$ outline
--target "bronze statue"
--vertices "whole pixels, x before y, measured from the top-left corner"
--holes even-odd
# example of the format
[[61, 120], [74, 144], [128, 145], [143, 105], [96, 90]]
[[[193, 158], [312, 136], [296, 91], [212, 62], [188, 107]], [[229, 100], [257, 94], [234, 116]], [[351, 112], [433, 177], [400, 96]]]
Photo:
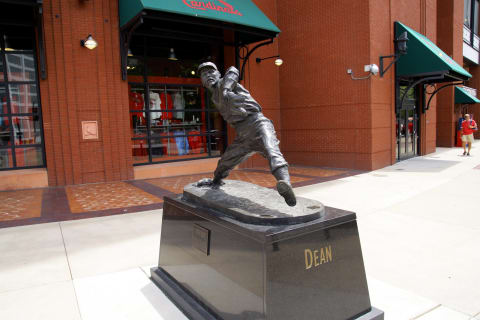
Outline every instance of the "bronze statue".
[[279, 149], [279, 144], [272, 121], [263, 115], [261, 106], [253, 99], [249, 92], [239, 82], [239, 71], [234, 67], [230, 67], [222, 78], [215, 64], [211, 62], [201, 63], [198, 69], [203, 85], [212, 93], [212, 100], [221, 115], [236, 131], [236, 137], [232, 144], [228, 146], [218, 163], [213, 179], [204, 179], [198, 182], [196, 186], [210, 186], [216, 189], [223, 184], [222, 179], [226, 178], [232, 169], [252, 155], [257, 152], [267, 159], [272, 173], [277, 180], [277, 190], [289, 206], [296, 206], [296, 198], [289, 179], [288, 164]]

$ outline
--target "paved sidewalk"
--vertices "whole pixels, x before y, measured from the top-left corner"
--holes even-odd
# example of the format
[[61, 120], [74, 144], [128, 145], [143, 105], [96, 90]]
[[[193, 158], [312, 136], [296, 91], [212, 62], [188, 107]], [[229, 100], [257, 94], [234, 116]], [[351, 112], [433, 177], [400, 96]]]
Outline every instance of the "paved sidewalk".
[[[101, 183], [11, 191], [0, 191], [0, 228], [51, 222], [73, 220], [146, 211], [163, 208], [163, 196], [182, 193], [184, 185], [194, 182], [206, 177], [212, 177], [212, 172], [199, 174], [142, 180]], [[341, 178], [361, 173], [360, 171], [345, 169], [318, 168], [294, 166], [290, 168], [292, 183], [294, 187], [309, 185]], [[230, 175], [231, 179], [246, 181], [266, 187], [274, 187], [276, 182], [268, 169], [260, 168], [242, 169], [232, 171]]]
[[[440, 149], [434, 154], [401, 162], [388, 168], [321, 183], [296, 188], [297, 194], [319, 200], [325, 204], [357, 212], [360, 235], [368, 279], [372, 304], [386, 312], [386, 319], [453, 320], [480, 319], [480, 210], [476, 205], [480, 188], [480, 152], [473, 148], [471, 157], [462, 157], [460, 149]], [[138, 320], [150, 319], [181, 320], [186, 319], [149, 279], [149, 268], [157, 264], [161, 223], [161, 209], [148, 211], [88, 219], [40, 224], [0, 229], [0, 319], [17, 320], [29, 319]]]

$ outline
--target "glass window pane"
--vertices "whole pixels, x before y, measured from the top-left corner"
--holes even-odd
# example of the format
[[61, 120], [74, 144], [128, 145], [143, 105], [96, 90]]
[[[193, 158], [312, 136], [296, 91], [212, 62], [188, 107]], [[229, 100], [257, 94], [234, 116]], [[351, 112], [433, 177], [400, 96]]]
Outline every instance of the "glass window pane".
[[179, 124], [173, 123], [164, 125], [160, 124], [156, 125], [150, 125], [151, 132], [151, 136], [154, 137], [172, 136], [180, 134], [185, 135], [197, 135], [201, 134], [204, 135], [208, 133], [208, 131], [205, 123], [190, 123], [177, 123]]
[[139, 140], [133, 140], [131, 141], [132, 145], [132, 149], [133, 163], [136, 164], [142, 163], [146, 163], [149, 161], [148, 150], [148, 144], [146, 139], [141, 139]]
[[0, 146], [6, 146], [11, 145], [11, 128], [10, 124], [9, 119], [8, 117], [0, 117]]
[[156, 139], [152, 139], [151, 148], [152, 146], [152, 161], [155, 161], [153, 162], [160, 160], [157, 158], [161, 158], [167, 156], [168, 156], [169, 148], [169, 144], [173, 141], [170, 141], [166, 138], [162, 139], [154, 138]]
[[[205, 136], [189, 136], [187, 137], [190, 150], [190, 153], [195, 154], [203, 154], [208, 155], [207, 137]], [[191, 132], [189, 133], [193, 134], [196, 132]]]
[[129, 103], [130, 111], [140, 110], [144, 110], [145, 108], [144, 95], [145, 89], [143, 85], [130, 85], [129, 83]]
[[37, 92], [37, 86], [34, 84], [9, 84], [10, 96], [10, 105], [12, 114], [19, 113], [39, 113], [39, 104]]
[[193, 158], [204, 157], [208, 156], [207, 139], [205, 136], [186, 136], [180, 132], [172, 137], [156, 138], [152, 138], [152, 161], [154, 162], [174, 160], [179, 160]]
[[226, 147], [224, 135], [218, 132], [214, 133], [216, 134], [210, 135], [211, 157], [212, 156], [220, 156], [224, 152]]
[[131, 112], [130, 115], [130, 123], [132, 131], [132, 138], [146, 138], [147, 136], [147, 127], [145, 124], [141, 124], [140, 120], [141, 122], [142, 116], [141, 118], [142, 113], [135, 112]]
[[210, 112], [209, 111], [210, 123], [210, 133], [216, 133], [218, 132], [222, 133], [226, 130], [225, 123], [222, 117], [219, 112], [214, 111]]
[[475, 34], [478, 34], [478, 29], [479, 11], [479, 1], [477, 0], [475, 1], [474, 18], [474, 23], [473, 30]]
[[24, 116], [20, 117], [12, 117], [13, 128], [14, 128], [15, 145], [36, 144], [41, 144], [41, 131], [39, 117], [37, 116]]
[[471, 0], [464, 0], [464, 23], [467, 27], [471, 28]]
[[33, 42], [33, 38], [27, 34], [27, 36], [17, 35], [15, 35], [11, 33], [8, 33], [4, 35], [5, 47], [5, 51], [32, 51], [34, 48]]
[[[144, 98], [144, 94], [145, 90], [143, 85], [129, 85], [129, 94], [130, 124], [132, 132], [132, 138], [146, 137], [147, 133], [146, 118], [146, 114], [144, 111], [145, 105]], [[138, 141], [136, 144], [138, 148]]]
[[0, 169], [12, 168], [13, 166], [13, 161], [11, 149], [0, 149]]
[[[4, 70], [3, 59], [0, 55], [0, 82], [4, 82]], [[1, 48], [0, 51], [1, 53]]]
[[15, 152], [17, 167], [39, 166], [43, 165], [42, 153], [42, 149], [39, 147], [31, 147], [27, 148], [17, 148], [16, 147]]
[[131, 39], [129, 43], [129, 47], [130, 53], [134, 56], [144, 57], [144, 38], [143, 36], [139, 36], [134, 34]]
[[150, 122], [151, 126], [167, 125], [172, 118], [173, 113], [168, 111], [173, 109], [173, 102], [170, 94], [167, 94], [164, 86], [157, 87], [151, 86], [149, 92], [149, 98]]
[[7, 53], [5, 56], [6, 58], [8, 78], [9, 81], [35, 81], [36, 72], [35, 67], [34, 58], [33, 54], [29, 54]]
[[2, 85], [0, 85], [0, 113], [6, 114], [8, 113], [7, 98], [6, 87]]
[[[145, 68], [143, 59], [135, 56], [128, 56], [127, 61], [127, 74], [129, 77], [131, 76], [143, 76], [144, 72], [144, 68]], [[133, 77], [132, 80], [129, 78], [129, 82], [130, 81], [135, 81]]]

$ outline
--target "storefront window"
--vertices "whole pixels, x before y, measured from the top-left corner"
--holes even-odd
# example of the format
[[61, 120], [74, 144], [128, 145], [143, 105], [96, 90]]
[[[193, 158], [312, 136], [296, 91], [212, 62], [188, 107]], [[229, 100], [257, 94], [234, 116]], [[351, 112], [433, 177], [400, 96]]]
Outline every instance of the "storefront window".
[[34, 45], [34, 28], [0, 26], [0, 151], [0, 169], [38, 167], [45, 166], [40, 102], [38, 91]]
[[[225, 147], [225, 125], [223, 120], [209, 100], [208, 94], [202, 86], [196, 71], [199, 64], [207, 59], [217, 62], [215, 57], [220, 55], [220, 49], [206, 44], [190, 43], [151, 39], [147, 37], [134, 37], [132, 44], [134, 49], [130, 49], [131, 55], [128, 59], [128, 66], [139, 66], [139, 69], [128, 67], [130, 118], [132, 133], [132, 153], [135, 164], [153, 163], [213, 157], [218, 156], [222, 153]], [[139, 47], [142, 43], [145, 46], [143, 50]]]

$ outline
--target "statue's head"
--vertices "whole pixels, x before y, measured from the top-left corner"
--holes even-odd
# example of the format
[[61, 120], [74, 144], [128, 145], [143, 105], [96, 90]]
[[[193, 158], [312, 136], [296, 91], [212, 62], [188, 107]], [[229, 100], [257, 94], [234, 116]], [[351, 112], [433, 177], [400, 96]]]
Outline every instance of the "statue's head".
[[202, 83], [206, 88], [211, 89], [219, 80], [221, 75], [217, 68], [215, 64], [211, 62], [206, 62], [201, 64], [198, 68], [198, 72], [201, 78], [202, 82]]

